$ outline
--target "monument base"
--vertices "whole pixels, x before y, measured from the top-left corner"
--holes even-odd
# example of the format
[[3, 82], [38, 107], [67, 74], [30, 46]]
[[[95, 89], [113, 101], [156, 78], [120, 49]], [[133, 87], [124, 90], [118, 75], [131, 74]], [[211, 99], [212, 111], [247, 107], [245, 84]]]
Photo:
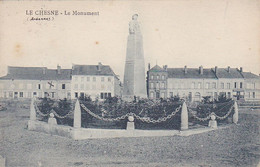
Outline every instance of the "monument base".
[[134, 122], [129, 122], [128, 120], [126, 130], [134, 130], [135, 128]]
[[217, 121], [215, 120], [210, 120], [208, 126], [209, 127], [213, 128], [217, 128]]

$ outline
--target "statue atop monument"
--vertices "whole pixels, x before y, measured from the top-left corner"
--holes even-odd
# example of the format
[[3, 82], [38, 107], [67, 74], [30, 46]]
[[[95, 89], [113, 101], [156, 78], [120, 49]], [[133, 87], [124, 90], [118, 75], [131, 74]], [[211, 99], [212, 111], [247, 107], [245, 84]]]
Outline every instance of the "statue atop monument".
[[132, 17], [132, 19], [129, 23], [129, 33], [132, 34], [140, 34], [141, 33], [139, 24], [137, 20], [138, 16], [138, 14], [134, 14]]

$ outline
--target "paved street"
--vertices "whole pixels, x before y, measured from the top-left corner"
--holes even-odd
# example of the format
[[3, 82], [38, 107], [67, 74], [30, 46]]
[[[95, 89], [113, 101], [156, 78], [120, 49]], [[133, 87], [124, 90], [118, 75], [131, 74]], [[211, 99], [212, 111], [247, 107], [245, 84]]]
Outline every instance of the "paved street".
[[206, 167], [215, 166], [219, 167], [246, 166], [257, 166], [260, 158], [260, 143], [259, 138], [260, 110], [249, 111], [249, 110], [240, 112], [239, 125], [232, 125], [228, 128], [218, 130], [186, 137], [179, 136], [167, 137], [120, 138], [110, 139], [96, 139], [80, 141], [74, 141], [67, 138], [40, 133], [27, 130], [27, 122], [29, 118], [29, 110], [26, 106], [24, 107], [20, 104], [8, 106], [6, 111], [0, 111], [0, 155], [6, 157], [7, 167], [32, 166], [112, 166], [189, 166]]

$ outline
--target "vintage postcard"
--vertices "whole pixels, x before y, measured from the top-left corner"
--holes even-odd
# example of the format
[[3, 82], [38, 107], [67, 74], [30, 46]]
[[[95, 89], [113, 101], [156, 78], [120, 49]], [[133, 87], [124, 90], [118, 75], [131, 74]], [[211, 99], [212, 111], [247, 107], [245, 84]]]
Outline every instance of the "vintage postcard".
[[260, 0], [215, 0], [131, 1], [98, 0], [86, 1], [9, 1], [1, 0], [0, 5], [0, 166], [13, 167], [42, 166], [112, 166], [167, 166], [210, 167], [221, 166], [226, 167], [235, 166], [248, 167], [260, 165], [259, 121], [260, 111]]

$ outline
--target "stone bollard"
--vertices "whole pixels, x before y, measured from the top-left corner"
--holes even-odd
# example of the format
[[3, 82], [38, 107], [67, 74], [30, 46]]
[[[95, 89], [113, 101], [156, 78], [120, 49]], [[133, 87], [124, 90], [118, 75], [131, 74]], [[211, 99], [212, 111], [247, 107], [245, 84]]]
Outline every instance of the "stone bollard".
[[53, 125], [57, 125], [57, 121], [55, 117], [54, 119], [54, 114], [52, 113], [50, 113], [50, 116], [48, 120], [48, 124], [52, 126]]
[[187, 130], [188, 128], [188, 111], [187, 106], [185, 101], [182, 106], [181, 115], [181, 130]]
[[36, 119], [36, 113], [34, 103], [34, 99], [33, 97], [31, 102], [30, 109], [30, 120], [35, 121]]
[[212, 114], [211, 116], [211, 120], [209, 122], [208, 127], [215, 128], [217, 128], [217, 121], [215, 120], [216, 118], [216, 116]]
[[235, 101], [234, 106], [234, 110], [233, 119], [233, 123], [237, 124], [238, 120], [238, 106], [237, 101]]
[[134, 130], [135, 129], [134, 120], [134, 116], [128, 116], [128, 120], [126, 130]]
[[74, 118], [73, 127], [76, 128], [81, 128], [81, 110], [79, 101], [78, 98], [75, 105], [74, 114]]

